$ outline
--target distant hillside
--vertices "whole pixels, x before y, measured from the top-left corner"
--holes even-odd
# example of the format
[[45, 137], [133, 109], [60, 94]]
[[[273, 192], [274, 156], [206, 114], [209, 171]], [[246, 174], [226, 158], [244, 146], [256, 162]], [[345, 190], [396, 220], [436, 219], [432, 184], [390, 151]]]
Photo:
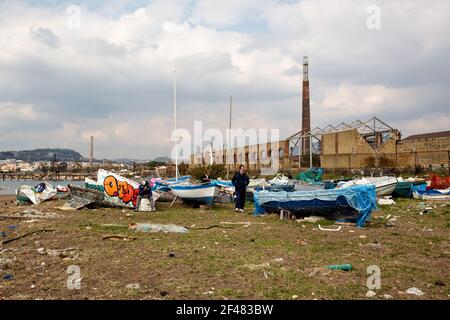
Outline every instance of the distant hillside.
[[54, 158], [55, 153], [56, 155], [56, 161], [63, 161], [67, 162], [72, 161], [80, 161], [85, 158], [78, 152], [70, 149], [34, 149], [36, 150], [12, 151], [6, 151], [0, 152], [0, 160], [13, 159], [27, 161], [52, 161]]
[[158, 157], [152, 160], [155, 162], [164, 163], [166, 164], [170, 164], [174, 162], [168, 157]]

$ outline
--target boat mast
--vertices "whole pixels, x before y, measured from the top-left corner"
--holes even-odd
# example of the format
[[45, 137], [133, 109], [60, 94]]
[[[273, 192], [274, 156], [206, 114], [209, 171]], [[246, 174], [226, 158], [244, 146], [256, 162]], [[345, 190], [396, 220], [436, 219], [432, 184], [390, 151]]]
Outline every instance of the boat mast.
[[232, 118], [232, 95], [230, 95], [229, 115], [229, 127], [228, 138], [227, 145], [228, 143], [225, 160], [227, 169], [227, 176], [226, 178], [228, 181], [229, 177], [229, 163], [227, 163], [228, 161], [228, 152], [232, 151], [231, 150], [230, 148], [231, 144], [231, 136]]
[[176, 181], [178, 181], [178, 145], [177, 126], [177, 114], [176, 95], [176, 70], [174, 71], [173, 84], [173, 94], [174, 114], [174, 122], [175, 142], [175, 164], [176, 166], [175, 171], [176, 177]]

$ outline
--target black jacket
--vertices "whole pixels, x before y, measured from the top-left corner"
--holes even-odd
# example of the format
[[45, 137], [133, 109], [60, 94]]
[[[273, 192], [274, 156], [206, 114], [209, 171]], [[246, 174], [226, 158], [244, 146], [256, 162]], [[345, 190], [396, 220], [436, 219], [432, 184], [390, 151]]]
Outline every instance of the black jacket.
[[243, 190], [247, 187], [250, 181], [250, 180], [247, 174], [245, 173], [241, 175], [240, 172], [236, 172], [232, 179], [232, 183], [235, 187], [236, 189]]
[[144, 185], [139, 185], [139, 195], [142, 197], [148, 197], [152, 196], [152, 190], [148, 182]]

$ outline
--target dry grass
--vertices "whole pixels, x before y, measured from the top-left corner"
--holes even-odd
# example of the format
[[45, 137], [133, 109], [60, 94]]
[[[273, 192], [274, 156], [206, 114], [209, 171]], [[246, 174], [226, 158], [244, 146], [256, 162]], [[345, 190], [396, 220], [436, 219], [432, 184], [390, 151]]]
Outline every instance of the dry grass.
[[[0, 249], [0, 258], [12, 260], [2, 272], [0, 283], [0, 299], [253, 299], [291, 299], [294, 294], [301, 299], [365, 299], [368, 265], [378, 265], [381, 269], [381, 287], [376, 298], [384, 299], [383, 294], [389, 294], [395, 299], [448, 299], [450, 283], [449, 203], [439, 203], [424, 216], [418, 200], [399, 200], [397, 205], [382, 208], [374, 213], [371, 223], [363, 229], [345, 225], [339, 232], [318, 231], [317, 224], [282, 221], [275, 215], [260, 217], [236, 213], [229, 208], [193, 209], [182, 206], [170, 209], [167, 204], [159, 204], [159, 211], [155, 213], [135, 213], [129, 210], [115, 209], [82, 210], [74, 212], [59, 212], [55, 208], [62, 203], [49, 202], [37, 207], [42, 211], [58, 212], [61, 218], [28, 223], [23, 220], [0, 219], [0, 231], [6, 231], [8, 235], [0, 240], [43, 228], [57, 230], [52, 233], [37, 234], [3, 245]], [[132, 222], [172, 223], [192, 228], [188, 234], [140, 233], [129, 230], [127, 226]], [[78, 265], [81, 270], [81, 290], [68, 290], [66, 284], [68, 275], [66, 271], [69, 265]], [[77, 247], [75, 259], [40, 255], [37, 248], [62, 249]], [[344, 263], [352, 264], [353, 271], [318, 272], [313, 276], [309, 275], [315, 268]], [[119, 235], [137, 239], [133, 241], [103, 240], [104, 235]], [[418, 297], [404, 293], [409, 287], [419, 287], [426, 295]], [[23, 211], [24, 207], [1, 208], [3, 216]], [[388, 214], [398, 217], [394, 226], [388, 226], [385, 219]], [[139, 283], [139, 289], [126, 288], [129, 283]], [[249, 222], [255, 224], [221, 224], [221, 222]], [[228, 228], [194, 229], [217, 225]], [[3, 280], [3, 275], [12, 275], [12, 280]], [[8, 229], [12, 225], [19, 225], [17, 229]]]

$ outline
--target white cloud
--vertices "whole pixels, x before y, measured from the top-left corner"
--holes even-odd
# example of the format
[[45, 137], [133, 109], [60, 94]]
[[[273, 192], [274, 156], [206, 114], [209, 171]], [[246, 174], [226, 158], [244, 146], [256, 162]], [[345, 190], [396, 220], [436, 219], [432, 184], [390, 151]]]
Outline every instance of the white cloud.
[[[194, 120], [204, 120], [208, 127], [226, 128], [228, 121], [228, 95], [234, 94], [233, 124], [245, 128], [263, 127], [280, 128], [283, 138], [297, 131], [300, 125], [301, 61], [306, 49], [310, 58], [310, 71], [313, 126], [367, 118], [376, 113], [389, 123], [401, 126], [414, 121], [416, 130], [432, 131], [436, 128], [430, 118], [439, 117], [440, 128], [445, 127], [448, 113], [450, 76], [444, 69], [450, 62], [449, 3], [435, 0], [425, 2], [414, 0], [408, 2], [303, 0], [298, 2], [268, 0], [224, 1], [168, 1], [158, 0], [127, 12], [133, 2], [111, 3], [96, 10], [82, 6], [81, 30], [68, 30], [65, 6], [32, 6], [23, 1], [0, 1], [0, 122], [8, 121], [8, 142], [4, 146], [31, 148], [38, 144], [61, 145], [86, 150], [87, 139], [93, 134], [96, 138], [96, 151], [99, 157], [138, 156], [147, 158], [169, 153], [172, 122], [172, 71], [177, 70], [179, 116], [179, 127], [191, 128]], [[367, 5], [378, 4], [382, 11], [382, 23], [379, 32], [366, 29]], [[18, 117], [28, 122], [24, 133], [22, 122], [9, 121]], [[246, 31], [251, 26], [257, 26], [259, 32]]]

